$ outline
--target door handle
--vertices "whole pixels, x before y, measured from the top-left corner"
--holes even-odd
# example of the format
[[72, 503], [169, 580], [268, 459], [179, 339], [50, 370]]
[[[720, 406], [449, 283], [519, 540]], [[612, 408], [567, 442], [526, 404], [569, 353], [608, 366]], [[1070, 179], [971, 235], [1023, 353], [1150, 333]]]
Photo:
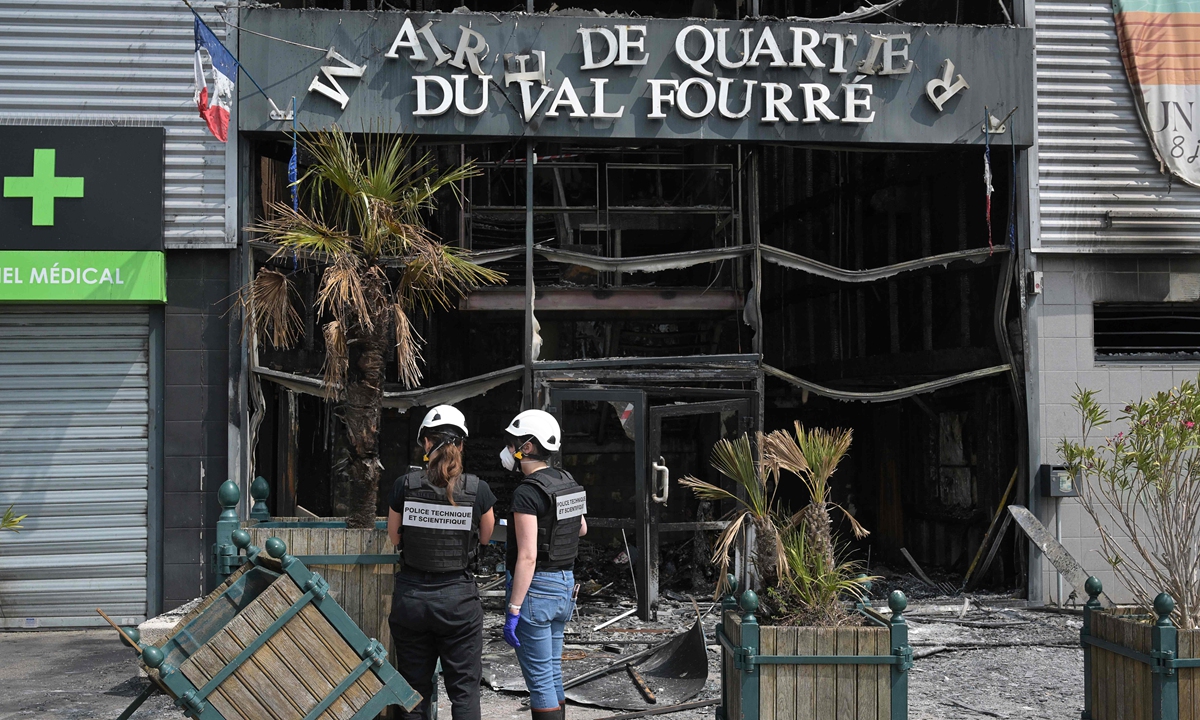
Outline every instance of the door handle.
[[660, 456], [657, 461], [652, 461], [652, 469], [655, 481], [657, 485], [658, 493], [652, 492], [651, 499], [657, 503], [664, 504], [668, 501], [670, 476], [668, 466], [666, 466], [664, 457]]

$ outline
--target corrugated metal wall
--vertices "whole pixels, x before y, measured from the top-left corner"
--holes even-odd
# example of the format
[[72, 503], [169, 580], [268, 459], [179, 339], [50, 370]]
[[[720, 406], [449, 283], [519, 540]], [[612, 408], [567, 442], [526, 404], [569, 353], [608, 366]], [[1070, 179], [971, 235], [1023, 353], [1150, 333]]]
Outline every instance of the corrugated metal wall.
[[147, 509], [150, 462], [149, 311], [144, 308], [32, 306], [9, 306], [0, 313], [0, 511], [14, 504], [19, 514], [29, 514], [21, 532], [0, 537], [0, 627], [98, 625], [97, 605], [117, 619], [145, 617], [147, 609]]
[[1105, 228], [1106, 212], [1144, 214], [1158, 211], [1200, 217], [1200, 191], [1160, 172], [1159, 164], [1136, 114], [1135, 100], [1121, 61], [1110, 2], [1103, 0], [1061, 0], [1035, 3], [1037, 69], [1040, 236], [1034, 240], [1034, 249], [1094, 252], [1138, 252], [1196, 250], [1200, 232], [1195, 229], [1172, 232], [1150, 227]]
[[[225, 237], [225, 145], [210, 137], [193, 101], [193, 15], [180, 0], [0, 0], [0, 124], [118, 124], [164, 126], [166, 130], [164, 207], [166, 248], [231, 248]], [[219, 16], [206, 14], [205, 19], [220, 37], [226, 27]]]

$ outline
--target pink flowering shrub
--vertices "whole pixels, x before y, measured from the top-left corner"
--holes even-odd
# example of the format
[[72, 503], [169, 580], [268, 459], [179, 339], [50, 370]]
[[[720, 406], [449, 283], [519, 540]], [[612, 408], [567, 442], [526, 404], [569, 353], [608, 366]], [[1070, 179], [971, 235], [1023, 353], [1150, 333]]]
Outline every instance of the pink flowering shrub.
[[1200, 428], [1200, 398], [1196, 384], [1185, 382], [1177, 388], [1126, 405], [1118, 419], [1129, 427], [1095, 444], [1090, 440], [1109, 423], [1108, 412], [1095, 401], [1095, 391], [1078, 389], [1073, 399], [1082, 416], [1082, 443], [1063, 439], [1058, 448], [1067, 466], [1080, 480], [1080, 501], [1097, 526], [1105, 557], [1119, 579], [1134, 593], [1139, 603], [1148, 609], [1159, 592], [1167, 592], [1178, 602], [1174, 619], [1181, 628], [1200, 628]]

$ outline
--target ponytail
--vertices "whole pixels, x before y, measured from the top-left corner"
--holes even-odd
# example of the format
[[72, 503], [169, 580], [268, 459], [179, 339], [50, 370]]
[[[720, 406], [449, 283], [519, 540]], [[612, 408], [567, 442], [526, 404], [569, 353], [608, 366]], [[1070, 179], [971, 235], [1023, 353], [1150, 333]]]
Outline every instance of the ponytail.
[[454, 498], [463, 469], [461, 439], [450, 436], [435, 437], [431, 438], [441, 446], [432, 453], [427, 465], [426, 470], [426, 476], [430, 483], [436, 487], [445, 488], [448, 500], [453, 507], [457, 505]]

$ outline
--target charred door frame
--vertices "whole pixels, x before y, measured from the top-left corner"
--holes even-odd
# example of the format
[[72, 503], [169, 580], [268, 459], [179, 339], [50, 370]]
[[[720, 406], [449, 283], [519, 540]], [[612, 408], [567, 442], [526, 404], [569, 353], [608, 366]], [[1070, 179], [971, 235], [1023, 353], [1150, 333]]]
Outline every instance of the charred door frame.
[[[647, 458], [647, 397], [645, 391], [633, 388], [594, 387], [582, 388], [564, 388], [548, 387], [547, 392], [547, 411], [559, 418], [561, 425], [563, 412], [561, 403], [574, 401], [593, 402], [624, 402], [634, 405], [635, 527], [635, 540], [643, 550], [643, 558], [650, 539], [648, 516], [650, 512], [646, 478]], [[648, 563], [640, 562], [635, 569], [638, 614], [643, 620], [651, 617], [653, 605], [650, 600], [650, 585], [651, 575], [647, 573]], [[621, 520], [614, 518], [589, 518], [588, 522], [590, 527], [623, 527]], [[655, 595], [657, 595], [657, 567], [653, 573]]]
[[[648, 479], [651, 461], [657, 458], [661, 442], [661, 423], [663, 418], [716, 413], [732, 409], [742, 415], [741, 427], [748, 431], [757, 423], [759, 400], [755, 389], [711, 388], [691, 388], [675, 384], [646, 387], [603, 385], [578, 386], [568, 383], [553, 382], [542, 385], [547, 410], [562, 420], [563, 402], [620, 402], [632, 404], [634, 408], [633, 428], [634, 442], [635, 515], [633, 525], [634, 537], [642, 558], [635, 568], [638, 616], [644, 620], [656, 619], [658, 597], [659, 535], [661, 530], [721, 529], [724, 521], [660, 524], [658, 503], [652, 502]], [[652, 406], [649, 397], [651, 392], [657, 395], [686, 394], [693, 396], [711, 396], [718, 399], [682, 404]], [[589, 526], [597, 528], [624, 528], [629, 526], [628, 519], [588, 517]]]
[[[739, 413], [739, 431], [749, 432], [755, 423], [757, 399], [752, 391], [743, 391], [739, 397], [731, 397], [727, 399], [678, 404], [650, 406], [647, 411], [649, 430], [646, 465], [643, 469], [643, 475], [655, 460], [661, 460], [662, 422], [664, 418], [717, 414], [729, 410]], [[651, 618], [657, 619], [656, 614], [659, 584], [659, 535], [661, 531], [684, 530], [719, 530], [728, 525], [728, 521], [660, 523], [660, 508], [658, 502], [652, 502], [646, 528], [639, 527], [639, 531], [649, 536], [649, 542], [642, 554], [649, 575], [645, 591], [650, 600]], [[639, 510], [642, 503], [642, 496], [639, 496]], [[645, 501], [652, 500], [647, 493]]]

